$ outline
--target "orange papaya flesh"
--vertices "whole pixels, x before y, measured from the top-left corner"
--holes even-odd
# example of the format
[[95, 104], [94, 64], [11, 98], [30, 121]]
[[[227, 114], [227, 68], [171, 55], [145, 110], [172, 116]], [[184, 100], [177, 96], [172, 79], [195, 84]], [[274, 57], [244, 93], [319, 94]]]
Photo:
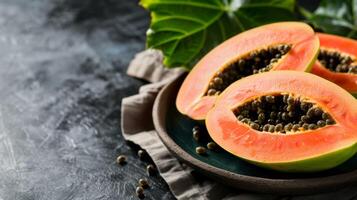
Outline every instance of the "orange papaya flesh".
[[[271, 58], [267, 63], [262, 64], [263, 66], [268, 65], [266, 68], [258, 69], [254, 73], [258, 73], [262, 71], [281, 70], [309, 71], [316, 59], [319, 48], [319, 41], [312, 28], [306, 24], [298, 22], [281, 22], [258, 27], [239, 34], [227, 40], [212, 50], [197, 63], [185, 79], [178, 93], [176, 104], [177, 108], [182, 114], [186, 115], [195, 120], [203, 120], [208, 112], [213, 106], [219, 93], [236, 80], [252, 74], [254, 72], [251, 61], [254, 57], [248, 57], [256, 52], [263, 54], [265, 52], [270, 52], [271, 49], [278, 48], [285, 49], [278, 59]], [[238, 73], [238, 75], [225, 82], [225, 85], [215, 94], [208, 95], [210, 85], [220, 73], [227, 76], [228, 72]], [[238, 65], [240, 60], [246, 61], [247, 66], [243, 67], [242, 71], [234, 71]]]
[[[205, 122], [210, 136], [217, 144], [227, 151], [256, 165], [275, 170], [289, 172], [308, 172], [326, 170], [334, 167], [345, 161], [356, 153], [357, 149], [357, 104], [353, 96], [343, 89], [335, 84], [322, 78], [309, 73], [292, 71], [273, 71], [250, 76], [240, 80], [229, 86], [218, 98], [215, 107], [209, 111]], [[313, 102], [329, 114], [335, 120], [334, 124], [311, 130], [301, 130], [297, 132], [289, 132], [282, 134], [256, 130], [238, 120], [234, 113], [234, 109], [255, 98], [266, 95], [277, 94], [283, 94], [289, 93], [306, 98]]]
[[[333, 35], [328, 34], [318, 33], [320, 44], [321, 52], [325, 51], [330, 53], [330, 55], [324, 57], [333, 62], [324, 62], [320, 52], [319, 59], [321, 61], [316, 61], [312, 69], [312, 73], [322, 77], [331, 81], [342, 87], [351, 93], [356, 96], [357, 94], [357, 41], [339, 36]], [[343, 60], [348, 61], [343, 64]]]

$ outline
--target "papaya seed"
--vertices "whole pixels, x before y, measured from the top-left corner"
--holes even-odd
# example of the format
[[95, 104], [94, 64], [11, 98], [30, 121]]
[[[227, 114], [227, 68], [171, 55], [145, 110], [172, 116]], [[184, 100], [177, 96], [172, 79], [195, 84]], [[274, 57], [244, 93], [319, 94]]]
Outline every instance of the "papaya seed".
[[322, 113], [322, 119], [326, 120], [329, 119], [330, 119], [330, 117], [328, 113]]
[[256, 130], [259, 130], [259, 126], [260, 128], [259, 124], [255, 123], [256, 122], [251, 122], [250, 125], [250, 127]]
[[297, 124], [296, 124], [292, 126], [292, 130], [295, 131], [296, 131], [301, 127]]
[[272, 119], [268, 119], [267, 122], [269, 124], [273, 124], [274, 122], [274, 120]]
[[301, 120], [302, 122], [306, 122], [307, 123], [309, 119], [306, 115], [302, 115], [304, 116], [301, 116]]
[[321, 116], [323, 112], [320, 108], [315, 108], [314, 111], [314, 115], [317, 116]]
[[219, 85], [223, 84], [223, 82], [222, 78], [218, 77], [215, 77], [213, 81], [215, 85], [216, 84]]
[[216, 94], [217, 91], [214, 89], [209, 89], [207, 93], [207, 94], [211, 96]]
[[292, 105], [294, 102], [294, 98], [291, 96], [289, 96], [287, 100], [287, 104], [290, 105]]
[[147, 164], [146, 170], [149, 176], [155, 175], [156, 173], [156, 169], [154, 165], [150, 164], [148, 166]]
[[289, 112], [294, 110], [294, 106], [292, 105], [288, 105], [287, 107], [287, 111], [289, 111]]
[[283, 127], [283, 125], [281, 124], [277, 124], [275, 127], [275, 132], [279, 132], [282, 131]]
[[322, 120], [320, 120], [317, 122], [317, 126], [322, 127], [324, 127], [326, 124], [326, 122]]
[[302, 126], [304, 130], [308, 130], [309, 128], [309, 124], [305, 123], [302, 125]]
[[326, 122], [326, 124], [330, 125], [334, 124], [334, 121], [331, 119], [327, 119]]
[[149, 187], [149, 183], [147, 179], [141, 178], [140, 180], [139, 178], [138, 184], [139, 182], [139, 186], [140, 186], [144, 189], [150, 188]]
[[[275, 119], [276, 118], [278, 114], [276, 112], [272, 111], [270, 114], [270, 118], [273, 119]], [[262, 112], [261, 114], [264, 116], [265, 116]]]
[[265, 124], [263, 127], [263, 131], [268, 132], [269, 130], [269, 124]]
[[142, 160], [144, 160], [145, 159], [147, 154], [146, 153], [144, 150], [140, 149], [139, 151], [138, 149], [137, 155], [138, 153], [138, 157]]
[[245, 118], [242, 120], [242, 122], [247, 124], [251, 121], [247, 118]]
[[119, 155], [116, 160], [116, 162], [120, 165], [124, 165], [125, 164], [127, 159], [125, 155]]
[[285, 125], [284, 130], [288, 132], [289, 131], [292, 129], [293, 125], [294, 124], [288, 123], [290, 124]]
[[210, 142], [207, 144], [207, 148], [210, 150], [215, 150], [217, 148], [217, 144], [214, 142]]
[[199, 126], [195, 126], [192, 128], [192, 132], [199, 131], [200, 127], [199, 129]]
[[293, 118], [295, 114], [294, 112], [290, 111], [289, 113], [288, 111], [288, 116], [291, 118]]
[[193, 137], [195, 141], [199, 141], [200, 139], [200, 132], [198, 131], [194, 131], [193, 133]]
[[[261, 123], [263, 123], [265, 119], [265, 114], [263, 113], [259, 113], [258, 116], [258, 121]], [[271, 116], [273, 115], [269, 115]], [[272, 111], [272, 113], [273, 113], [273, 112]], [[272, 118], [273, 117], [271, 117], [271, 118]]]
[[282, 119], [285, 121], [289, 120], [288, 119], [288, 113], [284, 112], [283, 114], [282, 112]]
[[200, 155], [202, 155], [206, 154], [206, 148], [201, 146], [197, 147], [196, 148], [196, 153]]
[[138, 186], [135, 191], [137, 196], [141, 199], [143, 199], [145, 197], [144, 192], [144, 191], [143, 187], [139, 186]]
[[275, 126], [273, 125], [269, 125], [269, 127], [268, 131], [272, 133], [275, 131]]
[[317, 128], [315, 124], [309, 124], [308, 129], [313, 130], [315, 130]]

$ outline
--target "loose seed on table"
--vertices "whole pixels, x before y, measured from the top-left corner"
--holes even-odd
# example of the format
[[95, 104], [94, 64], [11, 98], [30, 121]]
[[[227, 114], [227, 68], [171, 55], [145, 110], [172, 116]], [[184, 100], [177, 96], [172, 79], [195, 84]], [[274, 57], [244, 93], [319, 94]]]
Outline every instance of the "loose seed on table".
[[200, 132], [199, 131], [195, 131], [194, 133], [193, 131], [193, 137], [195, 141], [199, 141], [200, 139]]
[[137, 186], [139, 187], [136, 187], [136, 195], [141, 199], [145, 197], [144, 192], [144, 190], [141, 186]]
[[126, 163], [126, 156], [122, 155], [119, 155], [116, 160], [117, 163], [121, 165], [122, 165]]
[[146, 152], [144, 150], [140, 149], [137, 154], [138, 154], [138, 157], [142, 160], [146, 158]]
[[151, 176], [156, 174], [156, 169], [152, 164], [148, 164], [150, 165], [147, 165], [146, 169], [149, 176], [150, 175]]
[[195, 126], [192, 128], [192, 132], [197, 131], [199, 131], [200, 127], [199, 129], [199, 126]]
[[195, 141], [199, 141], [200, 139], [200, 134], [201, 136], [200, 131], [200, 130], [199, 126], [194, 126], [192, 130], [193, 134], [193, 137]]
[[206, 148], [201, 146], [197, 147], [196, 148], [196, 153], [200, 155], [202, 155], [206, 154]]
[[143, 178], [141, 179], [139, 179], [138, 184], [139, 182], [139, 186], [140, 186], [144, 189], [148, 188], [149, 186], [148, 180]]
[[214, 142], [210, 142], [207, 144], [207, 148], [210, 150], [215, 150], [217, 148], [217, 144]]

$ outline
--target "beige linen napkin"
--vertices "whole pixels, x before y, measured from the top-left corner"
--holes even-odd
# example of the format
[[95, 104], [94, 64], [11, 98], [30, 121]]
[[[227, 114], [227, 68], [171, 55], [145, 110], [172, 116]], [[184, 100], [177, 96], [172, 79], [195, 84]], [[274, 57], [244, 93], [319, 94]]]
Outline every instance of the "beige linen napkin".
[[122, 115], [121, 117], [122, 131], [124, 138], [137, 144], [147, 151], [155, 163], [161, 175], [168, 185], [173, 194], [177, 199], [212, 200], [220, 199], [227, 200], [267, 200], [271, 199], [316, 200], [322, 199], [325, 200], [334, 200], [357, 199], [357, 187], [346, 187], [345, 189], [335, 192], [309, 196], [281, 196], [257, 194], [236, 190], [210, 180], [199, 176], [195, 176], [194, 170], [181, 163], [174, 157], [169, 152], [159, 138], [154, 128], [152, 117], [152, 109], [154, 101], [161, 88], [171, 80], [182, 74], [184, 71], [180, 69], [173, 69], [169, 70], [164, 68], [162, 62], [163, 56], [159, 51], [151, 50], [147, 50], [136, 55], [130, 64], [127, 71], [128, 75], [151, 82], [152, 83], [141, 87], [138, 94], [130, 97], [122, 99]]

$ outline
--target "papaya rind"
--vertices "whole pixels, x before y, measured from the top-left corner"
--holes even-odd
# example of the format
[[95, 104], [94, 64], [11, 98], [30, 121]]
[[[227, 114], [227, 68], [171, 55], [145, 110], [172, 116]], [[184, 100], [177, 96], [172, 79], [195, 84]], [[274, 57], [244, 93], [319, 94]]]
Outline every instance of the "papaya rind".
[[335, 167], [341, 164], [346, 161], [354, 155], [357, 151], [357, 144], [355, 143], [352, 145], [317, 157], [309, 158], [302, 160], [289, 162], [279, 163], [264, 163], [252, 161], [247, 160], [247, 161], [264, 168], [285, 172], [295, 173], [300, 172], [313, 172], [327, 170]]
[[317, 47], [315, 51], [315, 52], [314, 56], [315, 55], [308, 65], [307, 66], [306, 70], [304, 71], [307, 72], [311, 72], [314, 65], [317, 60], [319, 53], [320, 48], [320, 44], [319, 40], [317, 40], [315, 41], [316, 45], [315, 46]]

